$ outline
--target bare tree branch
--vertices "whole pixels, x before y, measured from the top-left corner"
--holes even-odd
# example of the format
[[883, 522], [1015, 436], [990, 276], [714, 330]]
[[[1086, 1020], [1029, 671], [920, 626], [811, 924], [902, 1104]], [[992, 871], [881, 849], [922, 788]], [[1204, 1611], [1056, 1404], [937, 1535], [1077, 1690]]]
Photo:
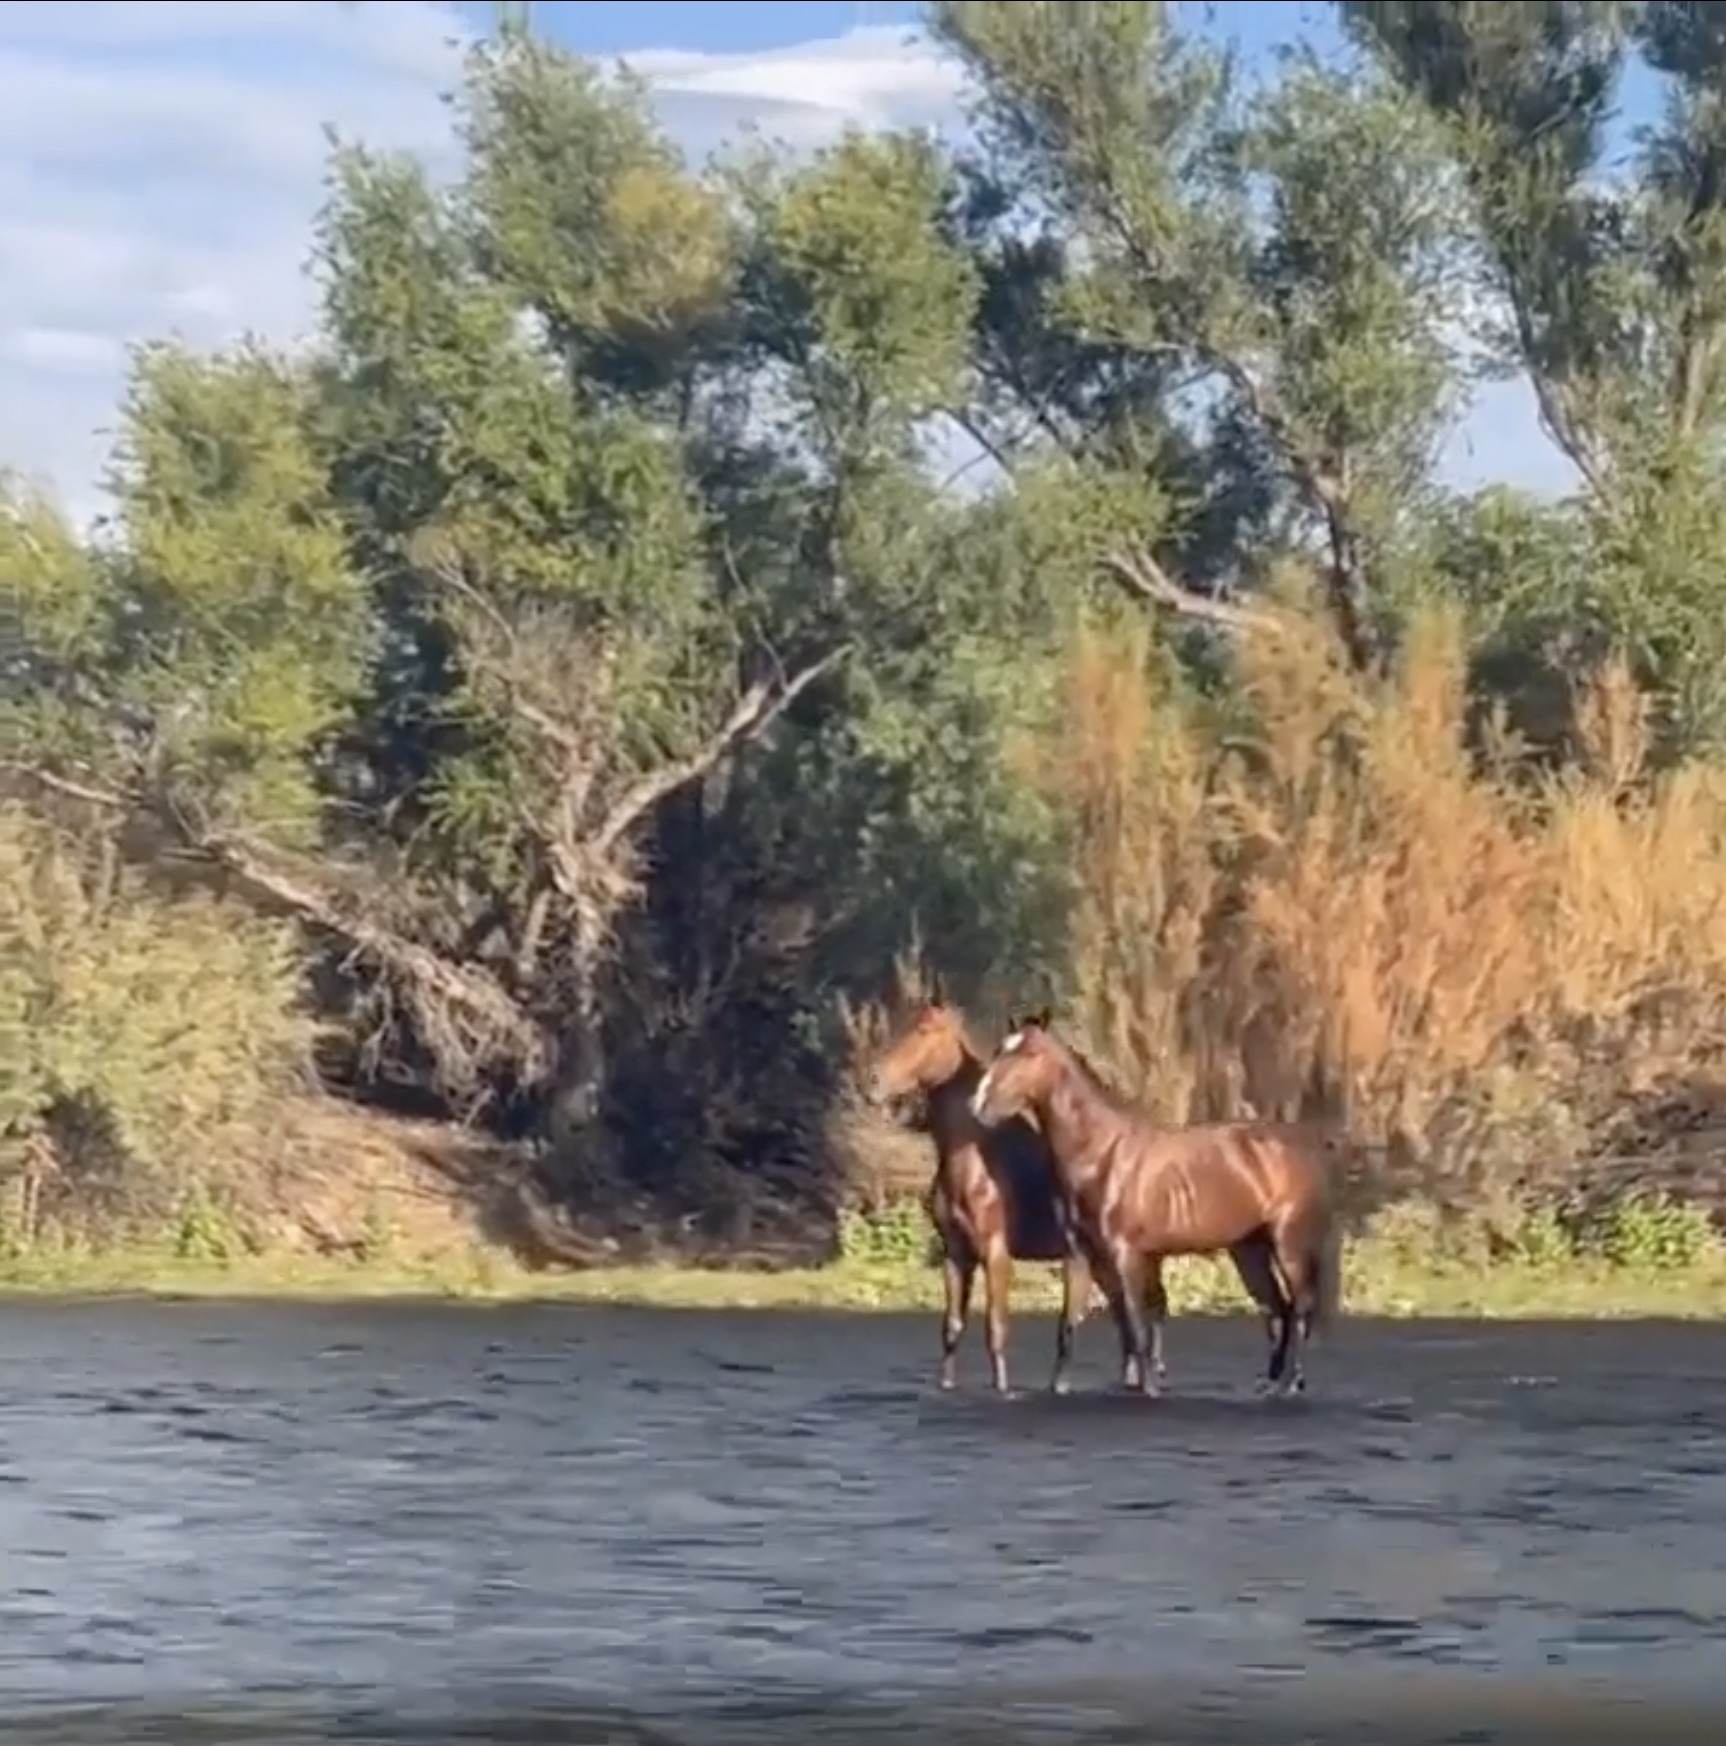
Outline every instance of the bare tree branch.
[[803, 692], [842, 663], [850, 653], [849, 645], [842, 645], [780, 681], [758, 681], [745, 691], [725, 720], [703, 744], [682, 758], [671, 760], [633, 782], [608, 811], [593, 839], [594, 852], [604, 854], [612, 850], [640, 819], [679, 788], [709, 773], [736, 749], [761, 735]]
[[[1359, 532], [1343, 475], [1305, 443], [1275, 389], [1236, 352], [1204, 336], [1202, 320], [1195, 329], [1200, 335], [1193, 348], [1196, 357], [1233, 387], [1258, 425], [1279, 446], [1305, 502], [1322, 517], [1331, 554], [1329, 595], [1332, 611], [1352, 663], [1367, 672], [1382, 666], [1386, 650], [1371, 613], [1371, 589]], [[1101, 214], [1148, 283], [1155, 284], [1166, 275], [1166, 265], [1147, 244], [1111, 183], [1104, 186], [1096, 196]]]
[[[349, 943], [407, 985], [435, 1047], [439, 1028], [456, 1027], [439, 1053], [446, 1068], [458, 1068], [465, 1059], [470, 1071], [491, 1059], [507, 1056], [525, 1081], [537, 1080], [550, 1068], [545, 1031], [487, 971], [455, 962], [360, 913], [354, 906], [308, 878], [276, 863], [264, 850], [241, 839], [217, 836], [195, 845], [204, 855], [309, 923]], [[443, 1011], [433, 1014], [426, 997], [434, 997]], [[447, 1049], [451, 1042], [460, 1045], [459, 1056]]]
[[510, 617], [475, 584], [460, 559], [444, 551], [420, 561], [421, 573], [459, 599], [482, 623], [502, 653], [489, 655], [469, 645], [465, 654], [508, 690], [510, 708], [549, 743], [570, 754], [585, 756], [590, 747], [579, 731], [568, 722], [562, 721], [525, 694], [521, 683], [521, 637]]
[[1513, 279], [1511, 295], [1518, 338], [1527, 376], [1535, 397], [1538, 422], [1543, 432], [1575, 466], [1588, 489], [1599, 496], [1608, 484], [1608, 467], [1586, 434], [1586, 420], [1576, 414], [1573, 393], [1541, 363], [1534, 319]]
[[1301, 440], [1275, 392], [1241, 360], [1210, 347], [1208, 357], [1242, 397], [1253, 417], [1281, 448], [1302, 491], [1323, 520], [1330, 555], [1330, 600], [1340, 634], [1356, 669], [1368, 672], [1382, 665], [1386, 650], [1372, 620], [1370, 582], [1346, 479], [1340, 468], [1314, 455]]
[[[599, 981], [612, 929], [639, 891], [632, 835], [659, 804], [767, 730], [797, 698], [848, 656], [848, 646], [748, 686], [719, 724], [689, 751], [638, 774], [620, 768], [610, 706], [618, 648], [603, 638], [536, 639], [476, 583], [456, 551], [428, 549], [417, 568], [461, 605], [465, 656], [499, 693], [501, 707], [531, 732], [552, 794], [521, 799], [520, 819], [544, 869], [523, 915], [512, 966], [478, 963], [472, 955], [498, 918], [488, 912], [455, 950], [422, 941], [389, 921], [375, 894], [344, 890], [338, 866], [298, 862], [261, 838], [211, 825], [179, 808], [173, 792], [116, 794], [35, 768], [34, 780], [73, 799], [126, 815], [153, 813], [187, 854], [230, 873], [257, 896], [342, 942], [370, 961], [399, 992], [450, 1090], [484, 1094], [488, 1070], [506, 1064], [520, 1084], [554, 1084], [560, 1104], [577, 1109], [599, 1083]], [[553, 929], [567, 923], [568, 973], [554, 1013], [538, 1009], [524, 994]]]
[[38, 765], [9, 758], [0, 764], [0, 768], [13, 772], [45, 790], [104, 810], [122, 812], [131, 810], [131, 803], [122, 796], [111, 791], [98, 788], [73, 778], [62, 776]]
[[[173, 819], [185, 854], [232, 873], [244, 885], [306, 924], [342, 941], [397, 980], [414, 1009], [427, 1042], [455, 1088], [474, 1091], [486, 1066], [506, 1057], [524, 1083], [541, 1079], [551, 1067], [546, 1032], [488, 971], [444, 956], [365, 913], [364, 906], [323, 879], [289, 868], [276, 852], [236, 834], [202, 829], [178, 811]], [[48, 792], [125, 816], [150, 810], [136, 800], [35, 764], [10, 760], [3, 766]]]
[[1269, 609], [1241, 605], [1201, 595], [1176, 583], [1146, 547], [1137, 546], [1112, 553], [1104, 562], [1110, 575], [1128, 592], [1149, 605], [1187, 619], [1208, 624], [1235, 633], [1258, 631], [1281, 633], [1289, 629], [1285, 615]]

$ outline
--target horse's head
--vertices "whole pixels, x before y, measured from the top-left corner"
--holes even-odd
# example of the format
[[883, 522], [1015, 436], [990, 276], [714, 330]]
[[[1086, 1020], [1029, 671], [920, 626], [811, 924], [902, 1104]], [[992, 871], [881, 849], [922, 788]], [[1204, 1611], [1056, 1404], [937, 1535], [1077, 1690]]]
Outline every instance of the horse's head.
[[967, 1052], [963, 1023], [955, 1010], [942, 999], [934, 999], [919, 1008], [907, 1029], [878, 1059], [868, 1079], [868, 1094], [873, 1103], [884, 1108], [916, 1093], [926, 1093], [942, 1085], [957, 1072]]
[[1039, 1013], [1010, 1021], [1009, 1030], [970, 1099], [970, 1112], [984, 1126], [992, 1127], [1023, 1112], [1048, 1093], [1061, 1069], [1061, 1060], [1049, 1034], [1050, 1013], [1045, 1009]]

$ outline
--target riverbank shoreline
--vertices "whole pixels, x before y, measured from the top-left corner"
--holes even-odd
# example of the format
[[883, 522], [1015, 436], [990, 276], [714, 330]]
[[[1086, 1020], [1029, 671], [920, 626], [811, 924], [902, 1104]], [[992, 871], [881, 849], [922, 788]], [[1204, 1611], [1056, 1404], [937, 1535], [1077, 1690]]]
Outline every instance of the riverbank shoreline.
[[[671, 1262], [573, 1270], [529, 1269], [500, 1251], [477, 1248], [459, 1254], [350, 1260], [286, 1254], [203, 1260], [144, 1250], [29, 1255], [0, 1262], [0, 1299], [15, 1301], [109, 1298], [242, 1300], [310, 1303], [397, 1300], [525, 1307], [534, 1304], [599, 1305], [707, 1312], [934, 1313], [942, 1301], [939, 1272], [913, 1263], [840, 1261], [826, 1267], [772, 1271], [693, 1266]], [[1567, 1264], [1415, 1267], [1367, 1252], [1349, 1257], [1341, 1314], [1404, 1319], [1726, 1319], [1726, 1256], [1680, 1269], [1631, 1268], [1578, 1260]], [[1247, 1314], [1248, 1306], [1233, 1278], [1212, 1263], [1180, 1260], [1167, 1270], [1174, 1315]], [[1012, 1297], [1014, 1313], [1049, 1314], [1059, 1299], [1055, 1269], [1027, 1264], [1018, 1268]]]

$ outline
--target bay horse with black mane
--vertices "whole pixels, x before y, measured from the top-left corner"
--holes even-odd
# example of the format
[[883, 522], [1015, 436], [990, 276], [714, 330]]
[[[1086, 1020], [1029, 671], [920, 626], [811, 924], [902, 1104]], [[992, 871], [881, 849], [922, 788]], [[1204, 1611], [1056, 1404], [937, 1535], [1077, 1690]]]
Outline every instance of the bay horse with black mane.
[[[1124, 1385], [1155, 1392], [1139, 1286], [1147, 1268], [1172, 1255], [1228, 1252], [1273, 1335], [1267, 1383], [1297, 1393], [1304, 1385], [1303, 1349], [1315, 1321], [1338, 1306], [1340, 1258], [1331, 1192], [1332, 1138], [1318, 1128], [1259, 1121], [1166, 1127], [1117, 1094], [1051, 1033], [1048, 1012], [1015, 1022], [970, 1095], [969, 1114], [988, 1130], [1033, 1114], [1046, 1141], [1072, 1237], [1108, 1296], [1121, 1336]], [[1078, 1324], [1063, 1317], [1059, 1340], [1069, 1350]]]
[[[1064, 1271], [1060, 1329], [1076, 1328], [1090, 1312], [1094, 1288], [1087, 1260], [1068, 1242], [1053, 1163], [1045, 1139], [1028, 1121], [1010, 1117], [986, 1129], [971, 1112], [970, 1101], [984, 1075], [984, 1060], [972, 1045], [959, 1012], [938, 999], [921, 1007], [905, 1032], [878, 1059], [869, 1080], [870, 1099], [882, 1107], [918, 1093], [926, 1100], [929, 1126], [936, 1148], [936, 1168], [924, 1203], [941, 1246], [945, 1297], [939, 1378], [942, 1388], [955, 1387], [957, 1351], [966, 1326], [977, 1272], [982, 1269], [985, 1288], [985, 1333], [994, 1389], [1008, 1391], [1007, 1344], [1013, 1261], [1061, 1262]], [[1167, 1309], [1159, 1263], [1151, 1263], [1140, 1275], [1143, 1313], [1150, 1325], [1148, 1363], [1154, 1374], [1163, 1374], [1162, 1335]], [[1063, 1393], [1072, 1343], [1070, 1332], [1059, 1338], [1051, 1389]]]

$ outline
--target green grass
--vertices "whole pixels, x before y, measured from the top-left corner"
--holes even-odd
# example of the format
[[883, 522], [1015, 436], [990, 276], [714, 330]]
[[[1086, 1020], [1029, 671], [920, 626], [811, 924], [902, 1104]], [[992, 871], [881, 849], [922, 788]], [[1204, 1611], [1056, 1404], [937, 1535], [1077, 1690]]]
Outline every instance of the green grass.
[[[692, 1309], [816, 1309], [853, 1311], [934, 1310], [940, 1301], [939, 1273], [907, 1256], [854, 1257], [825, 1268], [768, 1273], [661, 1265], [572, 1272], [528, 1270], [495, 1251], [479, 1248], [419, 1262], [384, 1255], [364, 1261], [323, 1260], [285, 1255], [192, 1258], [167, 1247], [124, 1250], [60, 1249], [0, 1260], [0, 1292], [44, 1297], [128, 1294], [328, 1301], [412, 1297], [482, 1303], [542, 1301], [613, 1303]], [[1411, 1259], [1401, 1246], [1365, 1239], [1351, 1246], [1346, 1266], [1345, 1314], [1505, 1318], [1673, 1316], [1699, 1318], [1726, 1317], [1726, 1250], [1716, 1245], [1679, 1265], [1614, 1262], [1589, 1255], [1483, 1264]], [[1232, 1273], [1214, 1263], [1182, 1260], [1168, 1271], [1176, 1314], [1240, 1311], [1247, 1307]], [[1015, 1307], [1049, 1311], [1059, 1295], [1054, 1268], [1024, 1264], [1016, 1271]]]

